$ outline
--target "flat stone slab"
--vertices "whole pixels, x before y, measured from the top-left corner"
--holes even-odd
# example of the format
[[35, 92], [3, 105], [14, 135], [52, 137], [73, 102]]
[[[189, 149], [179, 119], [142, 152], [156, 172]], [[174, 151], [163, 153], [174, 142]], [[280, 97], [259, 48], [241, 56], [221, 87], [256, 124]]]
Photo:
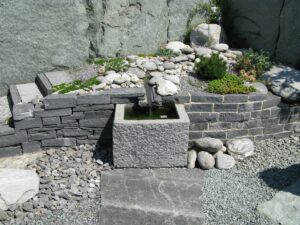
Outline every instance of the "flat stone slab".
[[3, 124], [5, 124], [10, 117], [12, 116], [11, 111], [10, 109], [8, 100], [6, 96], [2, 96], [4, 97], [0, 97], [0, 125]]
[[53, 86], [58, 85], [64, 83], [69, 83], [73, 81], [73, 80], [70, 74], [69, 74], [65, 71], [54, 71], [56, 72], [51, 72], [45, 73], [45, 75], [51, 84]]
[[275, 94], [282, 97], [285, 100], [291, 102], [296, 102], [300, 101], [300, 71], [289, 67], [283, 66], [273, 66], [270, 71], [266, 72], [262, 77], [266, 82], [270, 90]]
[[285, 189], [277, 193], [274, 197], [274, 198], [269, 201], [258, 206], [258, 211], [264, 214], [270, 218], [278, 222], [283, 225], [299, 225], [300, 221], [300, 179], [298, 179], [296, 183]]
[[[204, 184], [204, 172], [199, 170], [177, 169], [159, 169], [155, 170], [139, 169], [125, 169], [123, 170], [104, 171], [101, 176], [102, 204], [100, 219], [104, 225], [106, 221], [113, 221], [109, 224], [145, 224], [143, 221], [150, 221], [146, 224], [169, 224], [167, 221], [178, 221], [171, 224], [192, 224], [192, 220], [196, 224], [201, 224], [202, 221], [200, 195], [201, 197]], [[191, 221], [188, 223], [180, 223], [180, 221]], [[113, 215], [114, 219], [111, 219]]]
[[28, 103], [32, 101], [33, 99], [38, 98], [43, 98], [43, 97], [40, 91], [35, 83], [28, 83], [26, 84], [22, 84], [16, 85], [18, 91], [20, 96], [23, 103]]

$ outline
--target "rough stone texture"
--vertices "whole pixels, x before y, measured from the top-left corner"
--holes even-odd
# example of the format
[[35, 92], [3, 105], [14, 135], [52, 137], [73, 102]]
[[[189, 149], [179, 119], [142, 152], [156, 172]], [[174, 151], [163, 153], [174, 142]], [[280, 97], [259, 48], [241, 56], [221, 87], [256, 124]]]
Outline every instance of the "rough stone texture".
[[141, 168], [148, 167], [181, 167], [186, 165], [187, 161], [188, 135], [189, 131], [189, 120], [182, 105], [176, 105], [179, 116], [179, 119], [161, 120], [150, 120], [134, 121], [124, 120], [124, 105], [117, 105], [115, 115], [115, 119], [113, 127], [113, 145], [114, 165], [117, 167], [137, 167]]
[[275, 56], [283, 63], [300, 68], [300, 57], [299, 53], [300, 49], [300, 45], [298, 39], [300, 32], [298, 24], [294, 22], [299, 20], [299, 15], [295, 9], [300, 8], [300, 2], [296, 0], [273, 0], [265, 1], [257, 0], [251, 1], [229, 0], [226, 8], [225, 19], [224, 23], [226, 32], [229, 36], [229, 41], [231, 46], [242, 47], [251, 47], [255, 49], [262, 49], [271, 53], [271, 55]]
[[225, 154], [218, 154], [216, 157], [216, 168], [221, 169], [229, 169], [233, 168], [235, 164], [235, 160], [232, 156]]
[[0, 169], [0, 209], [5, 210], [10, 206], [17, 204], [21, 204], [34, 197], [38, 193], [39, 187], [39, 178], [37, 174], [33, 171], [28, 170], [8, 169]]
[[300, 220], [300, 180], [299, 178], [297, 182], [292, 185], [284, 189], [276, 194], [273, 199], [258, 206], [258, 211], [264, 214], [270, 218], [281, 224], [288, 225], [298, 225]]
[[135, 225], [144, 224], [145, 220], [150, 225], [155, 225], [160, 224], [164, 225], [171, 224], [202, 224], [203, 221], [200, 215], [201, 209], [201, 201], [198, 200], [202, 194], [203, 180], [203, 172], [197, 170], [175, 169], [168, 170], [164, 169], [152, 170], [128, 169], [125, 170], [118, 170], [103, 172], [101, 178], [101, 188], [102, 192], [101, 201], [102, 205], [100, 213], [100, 224], [113, 224]]
[[214, 158], [211, 154], [207, 152], [202, 151], [198, 153], [197, 159], [199, 164], [201, 168], [206, 170], [214, 168], [215, 163], [215, 159]]
[[221, 140], [213, 138], [212, 138], [207, 137], [203, 138], [195, 140], [195, 144], [200, 150], [207, 151], [213, 153], [215, 153], [219, 151], [223, 151], [224, 148], [223, 143]]
[[262, 77], [267, 83], [271, 91], [275, 94], [282, 97], [285, 100], [291, 102], [299, 102], [300, 100], [300, 71], [289, 67], [279, 66], [275, 66], [271, 68], [271, 70], [264, 73]]
[[9, 105], [8, 98], [5, 96], [1, 97], [0, 98], [0, 109], [1, 107], [0, 114], [0, 124], [6, 124], [7, 120], [12, 116]]
[[44, 74], [52, 86], [58, 85], [64, 83], [69, 83], [73, 81], [72, 76], [71, 78], [70, 74], [65, 71], [56, 71], [52, 72], [49, 72]]
[[249, 139], [243, 138], [245, 139], [236, 139], [230, 140], [227, 142], [228, 152], [231, 156], [237, 160], [242, 160], [248, 157], [253, 155], [255, 150], [254, 143]]
[[0, 34], [0, 43], [1, 54], [0, 58], [1, 84], [0, 82], [1, 95], [7, 89], [6, 84], [14, 84], [21, 82], [33, 81], [38, 72], [42, 72], [64, 67], [77, 66], [86, 60], [88, 56], [88, 51], [90, 44], [87, 36], [88, 24], [87, 12], [83, 3], [78, 0], [71, 1], [65, 0], [49, 0], [38, 2], [33, 0], [25, 2], [21, 0], [12, 1], [1, 1], [0, 10], [0, 24], [2, 24]]
[[27, 141], [27, 135], [26, 131], [22, 131], [17, 133], [4, 136], [0, 136], [0, 147], [4, 147], [11, 146], [22, 143]]
[[24, 103], [28, 103], [32, 101], [32, 100], [36, 98], [41, 99], [43, 97], [39, 89], [35, 83], [29, 83], [25, 84], [20, 84], [16, 85], [16, 87], [18, 91], [21, 98], [21, 101]]

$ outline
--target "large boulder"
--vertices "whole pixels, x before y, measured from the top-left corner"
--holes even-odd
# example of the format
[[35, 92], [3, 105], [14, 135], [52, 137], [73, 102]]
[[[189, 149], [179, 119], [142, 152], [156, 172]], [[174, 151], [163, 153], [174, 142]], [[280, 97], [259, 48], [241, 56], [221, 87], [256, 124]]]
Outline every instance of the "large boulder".
[[227, 147], [228, 152], [234, 159], [239, 160], [243, 160], [248, 157], [252, 156], [254, 153], [255, 147], [253, 141], [250, 141], [252, 140], [245, 138], [241, 138], [243, 139], [233, 139], [228, 141], [227, 144], [228, 149]]
[[39, 189], [39, 177], [34, 171], [30, 170], [8, 169], [0, 169], [0, 210], [8, 210], [9, 206], [17, 204], [21, 204], [27, 201], [32, 198], [38, 193]]
[[300, 71], [289, 67], [281, 66], [275, 66], [271, 68], [271, 70], [263, 74], [262, 78], [265, 80], [268, 85], [269, 89], [275, 94], [282, 97], [285, 100], [291, 102], [299, 102], [300, 100]]
[[26, 82], [32, 82], [38, 73], [62, 68], [78, 66], [85, 62], [89, 55], [90, 42], [87, 35], [89, 24], [85, 5], [78, 0], [71, 1], [67, 0], [47, 0], [41, 1], [29, 0], [27, 1], [19, 0], [12, 1], [1, 1], [0, 8], [0, 22], [1, 26], [0, 33], [0, 75], [1, 79], [0, 84], [0, 96], [5, 93], [8, 84], [14, 84]]
[[193, 47], [202, 46], [213, 46], [217, 44], [224, 43], [225, 43], [226, 39], [226, 36], [224, 31], [220, 25], [216, 24], [206, 24], [204, 23], [197, 26], [197, 27], [192, 30], [190, 37], [191, 44]]

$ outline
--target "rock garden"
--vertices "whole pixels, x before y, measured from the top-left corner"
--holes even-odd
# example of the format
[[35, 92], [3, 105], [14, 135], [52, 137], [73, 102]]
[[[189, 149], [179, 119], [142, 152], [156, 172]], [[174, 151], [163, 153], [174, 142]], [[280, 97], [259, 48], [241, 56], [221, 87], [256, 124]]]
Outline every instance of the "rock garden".
[[[115, 57], [93, 57], [83, 66], [68, 70], [46, 72], [38, 75], [35, 82], [9, 86], [9, 97], [0, 97], [0, 224], [100, 224], [107, 225], [122, 224], [126, 225], [139, 224], [194, 224], [240, 224], [278, 224], [297, 225], [297, 214], [287, 205], [292, 221], [272, 215], [272, 204], [263, 204], [272, 199], [278, 210], [285, 207], [273, 199], [276, 192], [299, 180], [300, 140], [300, 104], [300, 71], [274, 62], [267, 52], [241, 48], [230, 48], [221, 21], [221, 10], [218, 0], [200, 4], [197, 10], [201, 10], [207, 22], [189, 25], [184, 40], [167, 42], [155, 52]], [[294, 207], [300, 207], [298, 199]], [[22, 166], [13, 166], [18, 161]]]

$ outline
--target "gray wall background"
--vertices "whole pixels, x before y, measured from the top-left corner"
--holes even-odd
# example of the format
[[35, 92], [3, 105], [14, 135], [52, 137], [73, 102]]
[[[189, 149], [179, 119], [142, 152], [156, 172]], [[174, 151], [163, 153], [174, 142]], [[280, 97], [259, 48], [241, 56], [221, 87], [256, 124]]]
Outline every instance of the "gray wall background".
[[[94, 55], [111, 56], [127, 54], [155, 52], [160, 46], [168, 41], [181, 39], [186, 30], [188, 19], [197, 5], [208, 0], [25, 0], [0, 0], [0, 95], [5, 95], [9, 84], [32, 82], [37, 74], [41, 72], [77, 67], [86, 62], [89, 57]], [[267, 50], [278, 59], [286, 64], [300, 68], [300, 0], [227, 0], [225, 23], [230, 42], [233, 46]]]

